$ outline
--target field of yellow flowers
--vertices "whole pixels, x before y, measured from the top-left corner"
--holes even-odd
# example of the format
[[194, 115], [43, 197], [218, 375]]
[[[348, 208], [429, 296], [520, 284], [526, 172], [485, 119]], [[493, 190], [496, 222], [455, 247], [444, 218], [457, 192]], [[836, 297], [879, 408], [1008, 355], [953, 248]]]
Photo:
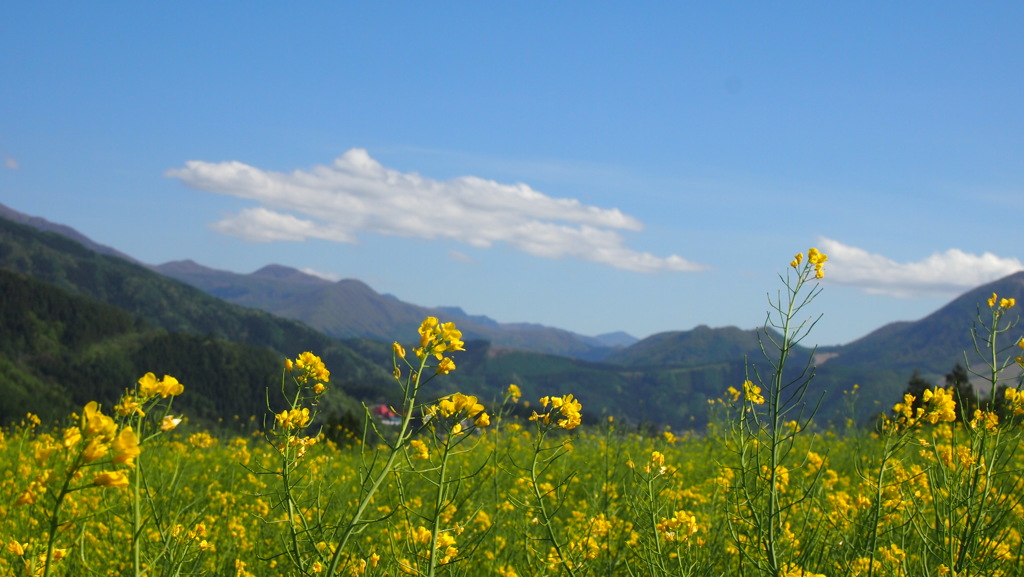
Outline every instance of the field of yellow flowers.
[[[280, 391], [271, 391], [267, 417], [251, 434], [225, 435], [191, 429], [172, 403], [187, 387], [170, 376], [146, 375], [110, 407], [91, 402], [64, 423], [42, 423], [31, 415], [0, 433], [0, 575], [230, 575], [347, 575], [646, 576], [655, 575], [884, 576], [1024, 575], [1024, 456], [1020, 451], [1024, 398], [1019, 381], [1007, 382], [1002, 375], [1011, 364], [1023, 362], [1008, 314], [1015, 302], [991, 296], [975, 340], [990, 356], [971, 370], [990, 385], [989, 401], [966, 422], [956, 421], [953, 392], [929, 389], [919, 400], [908, 395], [872, 430], [819, 428], [814, 421], [815, 399], [807, 397], [813, 366], [794, 382], [781, 377], [789, 351], [814, 325], [800, 313], [818, 292], [826, 256], [813, 249], [792, 260], [768, 321], [780, 338], [764, 343], [774, 370], [730, 387], [711, 405], [712, 425], [704, 432], [647, 436], [617, 429], [614, 420], [584, 430], [579, 417], [586, 409], [570, 391], [554, 391], [540, 399], [523, 399], [514, 384], [494, 401], [458, 394], [421, 400], [420, 386], [457, 369], [449, 353], [463, 349], [462, 335], [454, 325], [429, 318], [420, 326], [418, 347], [393, 346], [395, 383], [403, 392], [401, 425], [386, 427], [368, 417], [362, 433], [322, 431], [316, 417], [319, 400], [330, 386], [330, 373], [318, 357], [307, 352], [285, 362]], [[512, 418], [512, 409], [529, 401], [529, 419]]]

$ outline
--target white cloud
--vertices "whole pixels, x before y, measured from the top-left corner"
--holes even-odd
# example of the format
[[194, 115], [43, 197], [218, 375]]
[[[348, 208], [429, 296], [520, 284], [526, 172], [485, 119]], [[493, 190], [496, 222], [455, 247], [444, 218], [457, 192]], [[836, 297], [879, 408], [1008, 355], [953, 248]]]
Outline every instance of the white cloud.
[[899, 297], [940, 296], [956, 294], [1003, 277], [1024, 269], [1024, 264], [1016, 258], [1000, 257], [988, 252], [978, 255], [970, 254], [955, 248], [938, 253], [916, 262], [900, 263], [882, 255], [870, 253], [862, 249], [846, 245], [832, 239], [821, 238], [820, 250], [828, 255], [829, 262], [826, 268], [826, 281], [857, 287], [869, 293], [882, 294]]
[[383, 167], [363, 149], [351, 149], [331, 164], [288, 174], [262, 170], [239, 162], [188, 161], [184, 168], [166, 171], [166, 176], [179, 179], [197, 189], [255, 200], [260, 206], [243, 210], [212, 225], [220, 232], [255, 242], [296, 241], [313, 238], [342, 242], [356, 242], [359, 232], [429, 239], [446, 239], [484, 248], [502, 242], [533, 255], [548, 258], [571, 257], [637, 272], [702, 270], [706, 267], [674, 255], [660, 257], [626, 248], [619, 230], [640, 231], [644, 225], [621, 211], [585, 205], [574, 199], [549, 197], [522, 183], [506, 184], [471, 176], [440, 181]]

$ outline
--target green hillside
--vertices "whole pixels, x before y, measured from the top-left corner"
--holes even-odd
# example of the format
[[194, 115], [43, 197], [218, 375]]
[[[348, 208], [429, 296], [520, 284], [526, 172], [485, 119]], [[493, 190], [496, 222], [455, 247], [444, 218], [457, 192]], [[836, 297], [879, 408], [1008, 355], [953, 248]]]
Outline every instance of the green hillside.
[[[37, 407], [36, 412], [63, 411], [68, 404], [79, 405], [83, 399], [113, 399], [145, 371], [166, 372], [193, 384], [209, 383], [212, 390], [189, 401], [201, 416], [212, 419], [263, 412], [265, 385], [279, 378], [281, 359], [309, 349], [322, 356], [330, 367], [339, 393], [345, 389], [362, 390], [392, 386], [386, 368], [367, 361], [349, 347], [298, 323], [223, 302], [198, 290], [116, 257], [100, 255], [65, 237], [0, 219], [0, 269], [4, 270], [2, 387], [10, 393], [2, 408], [5, 414], [23, 414], [26, 403]], [[346, 405], [341, 396], [337, 405]]]
[[0, 376], [0, 422], [9, 422], [31, 412], [56, 419], [95, 399], [110, 405], [145, 372], [173, 374], [186, 384], [188, 393], [175, 403], [191, 417], [214, 422], [221, 418], [262, 414], [265, 408], [263, 390], [280, 378], [281, 356], [268, 349], [200, 336], [153, 329], [126, 312], [10, 271], [0, 270], [0, 322], [5, 329], [0, 334]]
[[[197, 386], [192, 406], [196, 414], [210, 419], [262, 411], [263, 388], [280, 373], [280, 358], [310, 349], [325, 358], [339, 389], [364, 402], [393, 402], [397, 391], [389, 372], [391, 339], [409, 343], [422, 317], [432, 314], [457, 322], [469, 342], [466, 351], [455, 356], [459, 370], [428, 385], [426, 396], [461, 391], [497, 400], [508, 383], [517, 383], [529, 400], [543, 395], [572, 393], [583, 401], [588, 420], [612, 415], [636, 425], [644, 423], [701, 428], [707, 421], [707, 402], [766, 366], [755, 330], [705, 327], [655, 335], [617, 351], [604, 350], [600, 362], [584, 360], [580, 347], [600, 347], [583, 336], [535, 325], [500, 325], [484, 317], [472, 317], [455, 308], [425, 309], [380, 295], [359, 281], [328, 282], [286, 267], [270, 266], [248, 276], [175, 262], [175, 276], [189, 276], [206, 291], [251, 306], [276, 306], [295, 316], [306, 315], [323, 325], [356, 327], [340, 341], [305, 325], [225, 301], [118, 257], [100, 255], [65, 237], [0, 219], [0, 267], [26, 276], [6, 275], [0, 384], [4, 414], [19, 415], [30, 405], [57, 412], [91, 398], [111, 398], [145, 371], [167, 372]], [[863, 422], [898, 400], [915, 368], [936, 384], [972, 347], [969, 331], [977, 309], [993, 291], [1024, 303], [1024, 272], [972, 290], [923, 320], [890, 324], [849, 345], [816, 351], [816, 377], [807, 401], [822, 399], [821, 416], [838, 421], [854, 416]], [[789, 367], [798, 372], [814, 351], [798, 346]], [[531, 338], [534, 346], [550, 352], [522, 350]], [[344, 396], [335, 404], [352, 407]], [[857, 396], [846, 394], [858, 385]]]

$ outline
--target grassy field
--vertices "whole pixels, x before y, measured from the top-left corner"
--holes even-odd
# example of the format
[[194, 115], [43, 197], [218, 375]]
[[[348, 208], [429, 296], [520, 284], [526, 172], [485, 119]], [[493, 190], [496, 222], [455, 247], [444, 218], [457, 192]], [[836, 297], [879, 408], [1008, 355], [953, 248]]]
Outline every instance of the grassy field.
[[175, 397], [188, 392], [174, 377], [148, 374], [110, 406], [90, 403], [62, 423], [43, 423], [31, 415], [0, 433], [0, 575], [405, 575], [592, 576], [707, 575], [948, 576], [1022, 574], [1024, 518], [1020, 419], [1024, 409], [1019, 380], [1004, 381], [1004, 369], [1020, 362], [1021, 342], [1007, 316], [1016, 303], [993, 295], [975, 338], [989, 357], [971, 370], [990, 384], [989, 403], [957, 421], [953, 389], [931, 389], [917, 398], [907, 395], [873, 431], [855, 428], [856, 387], [847, 392], [851, 423], [844, 429], [821, 429], [814, 422], [815, 399], [805, 398], [814, 370], [809, 365], [798, 379], [782, 378], [788, 352], [814, 326], [799, 315], [816, 294], [825, 256], [813, 251], [794, 259], [768, 323], [780, 337], [766, 345], [774, 372], [734, 384], [709, 404], [710, 424], [703, 433], [643, 435], [618, 429], [613, 419], [594, 427], [580, 427], [582, 407], [570, 391], [553, 391], [539, 399], [523, 399], [511, 384], [500, 403], [485, 407], [476, 397], [458, 394], [436, 399], [420, 399], [420, 387], [457, 369], [447, 354], [464, 346], [456, 326], [428, 317], [419, 330], [420, 346], [408, 353], [397, 342], [393, 347], [395, 383], [402, 393], [400, 425], [386, 426], [368, 418], [365, 431], [323, 430], [316, 419], [319, 400], [330, 385], [330, 373], [319, 358], [307, 352], [285, 362], [280, 390], [269, 391], [266, 418], [237, 419], [215, 434], [194, 428], [172, 408]]

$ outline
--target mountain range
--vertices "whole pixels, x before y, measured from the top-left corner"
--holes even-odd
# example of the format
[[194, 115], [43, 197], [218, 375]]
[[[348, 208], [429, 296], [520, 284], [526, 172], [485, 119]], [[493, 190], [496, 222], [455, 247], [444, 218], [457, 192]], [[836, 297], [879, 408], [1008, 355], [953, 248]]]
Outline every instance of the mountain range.
[[[759, 331], [727, 327], [664, 332], [639, 340], [623, 333], [589, 337], [541, 325], [499, 323], [483, 315], [469, 315], [457, 307], [424, 307], [379, 294], [358, 280], [330, 281], [274, 264], [247, 275], [215, 270], [187, 261], [145, 266], [114, 249], [96, 244], [73, 229], [0, 207], [0, 268], [16, 274], [4, 276], [5, 294], [22, 294], [19, 307], [6, 300], [0, 363], [0, 395], [19, 397], [19, 409], [32, 404], [31, 386], [62, 387], [61, 380], [74, 384], [66, 394], [78, 401], [86, 384], [77, 373], [87, 368], [93, 383], [108, 379], [121, 382], [140, 370], [172, 370], [144, 365], [165, 358], [179, 359], [171, 368], [199, 384], [206, 417], [232, 410], [251, 413], [259, 406], [251, 401], [266, 389], [266, 380], [251, 372], [230, 389], [249, 398], [234, 404], [220, 393], [218, 382], [189, 367], [188, 356], [170, 350], [170, 341], [204, 358], [207, 369], [221, 356], [233, 358], [235, 366], [249, 362], [263, 371], [269, 359], [308, 350], [322, 351], [340, 384], [335, 406], [352, 412], [354, 400], [389, 401], [390, 341], [410, 336], [426, 315], [455, 321], [466, 336], [468, 350], [457, 357], [458, 369], [431, 392], [438, 394], [460, 390], [493, 400], [508, 383], [518, 383], [527, 397], [572, 392], [582, 399], [591, 419], [604, 414], [623, 416], [628, 422], [699, 428], [708, 422], [707, 402], [767, 365], [760, 352]], [[813, 350], [797, 346], [791, 364], [796, 369], [813, 359], [816, 375], [810, 397], [821, 400], [820, 411], [827, 419], [866, 418], [897, 401], [913, 371], [938, 384], [957, 362], [979, 368], [970, 328], [992, 292], [1024, 301], [1024, 271], [972, 290], [921, 320], [889, 324], [849, 344]], [[87, 311], [95, 318], [120, 318], [113, 332], [72, 338], [75, 311]], [[62, 370], [46, 372], [38, 359], [57, 359]], [[104, 358], [120, 372], [104, 374]], [[845, 393], [860, 385], [856, 397]], [[33, 295], [47, 295], [42, 304]], [[230, 378], [218, 371], [216, 379]]]
[[155, 271], [193, 286], [228, 302], [269, 312], [282, 317], [298, 320], [332, 337], [392, 340], [398, 335], [412, 333], [426, 316], [438, 316], [456, 322], [466, 339], [488, 340], [493, 346], [599, 361], [617, 349], [634, 343], [638, 340], [623, 332], [593, 337], [535, 324], [498, 322], [485, 316], [467, 314], [459, 307], [425, 307], [403, 302], [392, 296], [379, 294], [360, 280], [348, 279], [332, 282], [282, 265], [268, 265], [250, 274], [240, 274], [208, 268], [187, 259], [151, 267]]

